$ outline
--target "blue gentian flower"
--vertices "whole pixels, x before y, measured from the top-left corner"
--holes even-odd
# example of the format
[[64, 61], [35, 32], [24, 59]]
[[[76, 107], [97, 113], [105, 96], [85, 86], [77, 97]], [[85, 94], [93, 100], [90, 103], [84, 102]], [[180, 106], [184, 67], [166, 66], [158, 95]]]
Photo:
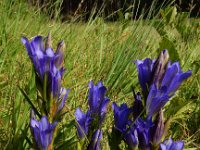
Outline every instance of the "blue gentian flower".
[[163, 150], [183, 150], [184, 146], [184, 142], [182, 141], [178, 141], [174, 142], [171, 138], [169, 140], [165, 140], [164, 142], [160, 144], [160, 149]]
[[[139, 116], [134, 120], [132, 121], [130, 117], [129, 119], [130, 114], [133, 113], [133, 110], [129, 108], [128, 108], [126, 104], [122, 104], [119, 106], [116, 105], [116, 103], [113, 103], [112, 105], [114, 112], [114, 118], [115, 126], [114, 126], [116, 130], [120, 131], [121, 135], [122, 135], [124, 140], [128, 145], [130, 149], [134, 149], [138, 147], [138, 148], [143, 149], [150, 149], [151, 145], [151, 128], [154, 127], [154, 124], [151, 117], [148, 117], [145, 121], [140, 118]], [[115, 132], [114, 130], [113, 132]]]
[[55, 58], [53, 58], [50, 63], [50, 69], [48, 75], [48, 81], [50, 82], [51, 90], [50, 92], [52, 92], [54, 97], [58, 97], [58, 96], [60, 92], [62, 80], [63, 75], [65, 70], [63, 69], [65, 68], [61, 68], [60, 70], [56, 67], [55, 62]]
[[182, 82], [190, 76], [191, 76], [191, 71], [186, 72], [184, 73], [180, 70], [180, 66], [177, 62], [172, 64], [172, 66], [170, 62], [168, 63], [168, 67], [161, 83], [161, 85], [162, 86], [158, 87], [154, 84], [151, 85], [148, 97], [146, 103], [146, 107], [147, 113], [150, 117], [151, 116], [158, 112], [167, 102], [175, 93], [178, 88]]
[[146, 111], [148, 115], [148, 116], [152, 116], [156, 113], [158, 113], [161, 108], [166, 104], [170, 97], [167, 94], [167, 87], [162, 87], [161, 89], [157, 89], [155, 84], [154, 83], [151, 87], [149, 94], [147, 98], [146, 105]]
[[[129, 120], [129, 115], [131, 114], [132, 110], [133, 109], [128, 108], [126, 104], [125, 103], [120, 105], [121, 106], [117, 106], [117, 104], [113, 102], [112, 107], [114, 111], [114, 115], [115, 129], [119, 131], [123, 137], [124, 141], [128, 144], [129, 148], [134, 149], [138, 144], [138, 138], [137, 131], [135, 127], [135, 126], [131, 120]], [[118, 132], [114, 130], [113, 130], [113, 132]], [[121, 137], [117, 137], [115, 138], [119, 138]]]
[[108, 98], [105, 96], [106, 92], [106, 88], [103, 84], [102, 82], [98, 82], [96, 86], [94, 84], [92, 81], [90, 81], [89, 86], [89, 91], [88, 102], [90, 110], [92, 115], [96, 117], [98, 116], [100, 118], [100, 122], [99, 123], [101, 124], [105, 117], [105, 115], [107, 111], [107, 106], [110, 101], [109, 98]]
[[135, 125], [131, 125], [130, 129], [127, 130], [129, 131], [124, 132], [124, 136], [123, 134], [124, 138], [124, 140], [128, 145], [130, 149], [135, 149], [138, 145], [139, 142], [138, 137], [137, 129], [136, 129]]
[[115, 128], [121, 132], [121, 133], [125, 133], [127, 129], [127, 125], [129, 124], [129, 116], [132, 111], [130, 108], [128, 108], [126, 104], [121, 104], [120, 106], [116, 106], [118, 105], [114, 102], [113, 101], [112, 107], [114, 111], [114, 116]]
[[146, 109], [147, 113], [150, 117], [159, 111], [175, 93], [176, 91], [184, 80], [191, 76], [191, 71], [183, 72], [182, 72], [180, 68], [180, 63], [176, 62], [172, 64], [168, 61], [169, 57], [168, 51], [167, 50], [163, 50], [159, 56], [157, 60], [152, 60], [148, 58], [143, 61], [139, 60], [136, 61], [136, 63], [138, 71], [138, 76], [141, 87], [144, 94], [145, 98], [147, 98], [146, 103]]
[[[153, 148], [158, 148], [159, 145], [164, 135], [165, 126], [164, 121], [162, 108], [167, 102], [174, 94], [183, 81], [191, 75], [191, 71], [185, 72], [181, 71], [179, 63], [176, 62], [172, 64], [169, 61], [169, 55], [167, 50], [163, 50], [155, 61], [148, 58], [144, 60], [137, 60], [136, 62], [138, 73], [139, 82], [141, 86], [143, 94], [145, 100], [143, 104], [142, 97], [140, 93], [134, 94], [134, 104], [130, 110], [125, 103], [118, 107], [114, 102], [112, 106], [114, 111], [114, 121], [115, 123], [113, 132], [119, 131], [123, 137], [124, 140], [128, 145], [131, 150], [137, 148], [142, 149], [149, 150]], [[147, 116], [142, 113], [144, 108], [146, 112]], [[160, 113], [156, 116], [153, 116], [158, 113]], [[131, 119], [131, 114], [134, 116]], [[162, 147], [166, 146], [161, 144]], [[112, 135], [118, 135], [117, 133]], [[112, 139], [117, 139], [116, 137]]]
[[88, 100], [89, 108], [87, 112], [88, 113], [81, 112], [83, 111], [79, 108], [76, 109], [75, 115], [77, 123], [76, 127], [77, 127], [78, 134], [80, 138], [84, 138], [86, 135], [88, 139], [93, 133], [93, 137], [91, 142], [88, 147], [90, 149], [99, 149], [99, 142], [94, 140], [100, 140], [102, 137], [102, 132], [101, 130], [97, 130], [95, 129], [100, 128], [105, 117], [107, 110], [107, 106], [110, 100], [106, 97], [105, 96], [106, 92], [106, 88], [103, 84], [102, 82], [98, 82], [96, 86], [94, 85], [92, 81], [90, 81], [89, 86], [89, 91]]
[[170, 97], [174, 95], [176, 91], [184, 80], [191, 76], [192, 72], [191, 71], [183, 72], [182, 71], [180, 67], [180, 66], [179, 62], [174, 62], [176, 63], [171, 64], [171, 62], [169, 62], [163, 79], [161, 85], [161, 87], [167, 87], [167, 93]]
[[87, 150], [101, 150], [101, 147], [100, 142], [103, 137], [102, 134], [102, 130], [98, 129], [97, 129], [93, 135], [89, 145], [88, 146]]
[[63, 59], [63, 52], [64, 42], [60, 42], [58, 45], [56, 52], [55, 53], [51, 47], [50, 34], [47, 38], [46, 46], [45, 46], [43, 37], [41, 36], [37, 36], [33, 38], [29, 43], [29, 41], [26, 37], [22, 37], [21, 41], [25, 46], [27, 50], [28, 54], [30, 58], [33, 63], [36, 73], [36, 74], [41, 81], [42, 85], [43, 84], [45, 75], [46, 75], [48, 79], [47, 84], [48, 88], [47, 92], [52, 92], [53, 96], [56, 97], [59, 95], [61, 86], [61, 82], [63, 74], [65, 69], [62, 67]]
[[141, 149], [150, 150], [150, 141], [151, 143], [150, 129], [155, 125], [151, 122], [153, 121], [149, 118], [148, 117], [145, 121], [140, 118], [136, 120], [135, 124], [138, 136], [139, 144], [138, 148], [139, 147]]
[[82, 113], [82, 110], [79, 108], [77, 108], [75, 114], [76, 119], [78, 123], [76, 126], [77, 128], [78, 134], [80, 138], [83, 138], [88, 135], [88, 131], [89, 129], [90, 123], [92, 120], [91, 116], [89, 115], [91, 115], [90, 111], [87, 111], [86, 115], [83, 111]]
[[[64, 106], [64, 104], [68, 95], [69, 91], [62, 87], [62, 81], [63, 75], [65, 71], [63, 64], [64, 55], [63, 53], [64, 43], [63, 41], [59, 43], [55, 52], [54, 51], [51, 47], [51, 38], [50, 33], [47, 38], [45, 40], [42, 36], [38, 36], [34, 37], [30, 42], [26, 37], [22, 37], [21, 41], [25, 46], [29, 56], [34, 66], [35, 71], [36, 75], [36, 82], [37, 88], [40, 92], [42, 99], [43, 97], [43, 103], [42, 101], [43, 106], [41, 108], [43, 109], [42, 112], [45, 112], [47, 116], [48, 114], [49, 113], [54, 116], [60, 112]], [[53, 106], [51, 106], [52, 104], [50, 104], [52, 99], [53, 99]], [[50, 109], [50, 111], [48, 112], [46, 111]], [[46, 40], [46, 44], [44, 41]], [[51, 108], [49, 108], [50, 105]]]
[[57, 124], [57, 122], [52, 123], [54, 124], [49, 123], [49, 122], [46, 116], [43, 116], [40, 121], [38, 121], [33, 118], [30, 119], [30, 125], [31, 131], [33, 135], [37, 145], [39, 149], [43, 150], [47, 150], [48, 146], [51, 144], [52, 140], [53, 132]]
[[148, 95], [150, 84], [151, 86], [153, 75], [153, 69], [155, 62], [155, 60], [152, 60], [148, 58], [144, 59], [146, 60], [138, 60], [135, 62], [137, 66], [138, 76], [139, 82], [141, 86], [143, 94], [146, 96]]

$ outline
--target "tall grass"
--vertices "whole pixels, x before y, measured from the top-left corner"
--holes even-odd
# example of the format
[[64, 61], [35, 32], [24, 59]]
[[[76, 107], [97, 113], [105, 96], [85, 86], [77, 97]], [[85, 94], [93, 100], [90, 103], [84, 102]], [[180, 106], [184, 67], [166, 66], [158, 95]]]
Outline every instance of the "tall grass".
[[[136, 70], [133, 60], [146, 58], [147, 57], [155, 58], [160, 51], [164, 48], [168, 48], [173, 60], [180, 60], [184, 71], [190, 69], [194, 71], [192, 77], [185, 82], [180, 91], [166, 107], [166, 118], [171, 116], [172, 126], [171, 130], [175, 139], [184, 139], [186, 143], [186, 147], [194, 147], [198, 148], [200, 143], [200, 130], [199, 126], [200, 108], [200, 77], [199, 64], [200, 48], [200, 28], [199, 19], [191, 19], [183, 14], [178, 15], [170, 25], [162, 19], [151, 19], [132, 21], [123, 20], [119, 22], [109, 23], [98, 17], [86, 23], [79, 22], [73, 23], [60, 22], [59, 19], [51, 20], [44, 14], [40, 11], [29, 5], [22, 0], [1, 0], [0, 5], [0, 83], [0, 149], [23, 149], [28, 147], [30, 134], [28, 122], [29, 122], [29, 110], [30, 106], [26, 102], [18, 87], [24, 88], [27, 94], [34, 103], [36, 97], [35, 93], [34, 76], [31, 64], [24, 48], [20, 41], [21, 36], [24, 35], [30, 38], [38, 34], [45, 36], [51, 31], [54, 43], [62, 39], [66, 42], [65, 57], [65, 66], [67, 69], [64, 79], [64, 86], [71, 89], [66, 108], [68, 112], [65, 117], [64, 122], [61, 124], [63, 133], [57, 141], [61, 143], [56, 149], [68, 149], [69, 145], [73, 145], [76, 140], [75, 136], [76, 134], [74, 126], [73, 128], [74, 111], [77, 106], [87, 107], [87, 85], [90, 79], [95, 81], [102, 80], [108, 88], [108, 97], [110, 97], [112, 102], [116, 101], [121, 104], [124, 100], [130, 104], [133, 102], [131, 87], [135, 87], [135, 91], [139, 91]], [[104, 129], [108, 129], [113, 120], [110, 112]], [[104, 149], [107, 149], [106, 142], [104, 140]]]

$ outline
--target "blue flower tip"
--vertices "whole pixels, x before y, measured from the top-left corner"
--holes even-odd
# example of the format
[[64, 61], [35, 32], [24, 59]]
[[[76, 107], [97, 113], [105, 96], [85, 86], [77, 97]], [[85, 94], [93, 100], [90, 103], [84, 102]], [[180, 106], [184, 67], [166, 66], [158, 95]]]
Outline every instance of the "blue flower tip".
[[21, 42], [24, 44], [26, 44], [27, 40], [27, 38], [23, 36], [21, 38]]
[[163, 54], [168, 53], [168, 50], [166, 49], [165, 48], [162, 52]]

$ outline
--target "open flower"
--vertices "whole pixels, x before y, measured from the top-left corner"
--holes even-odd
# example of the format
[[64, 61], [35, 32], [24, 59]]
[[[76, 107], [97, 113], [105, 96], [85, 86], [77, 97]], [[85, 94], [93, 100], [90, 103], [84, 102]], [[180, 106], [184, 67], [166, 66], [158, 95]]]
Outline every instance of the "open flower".
[[148, 119], [144, 120], [140, 118], [138, 118], [135, 122], [135, 124], [138, 136], [139, 144], [139, 148], [141, 149], [150, 150], [150, 145], [151, 139], [150, 134], [150, 130], [154, 125], [151, 119], [152, 118], [146, 118]]
[[112, 107], [114, 111], [114, 116], [115, 128], [121, 132], [121, 133], [125, 133], [127, 129], [127, 127], [129, 120], [129, 116], [132, 111], [130, 108], [128, 108], [126, 104], [122, 104], [119, 106], [117, 106], [117, 104], [113, 102]]
[[[87, 112], [88, 113], [85, 113], [79, 108], [76, 109], [75, 114], [76, 120], [77, 122], [76, 127], [78, 132], [78, 136], [82, 139], [82, 138], [87, 137], [87, 138], [90, 142], [87, 146], [87, 150], [101, 150], [101, 147], [100, 142], [102, 138], [102, 130], [100, 129], [105, 117], [107, 110], [107, 106], [110, 100], [105, 96], [106, 92], [106, 88], [103, 84], [102, 82], [98, 82], [95, 86], [91, 80], [89, 83], [89, 89], [88, 102], [89, 108]], [[83, 145], [80, 146], [84, 146], [84, 143]]]
[[106, 88], [103, 84], [102, 82], [98, 82], [96, 86], [94, 84], [92, 81], [90, 81], [89, 86], [89, 91], [88, 102], [89, 106], [92, 116], [100, 118], [99, 123], [101, 124], [103, 121], [105, 117], [105, 115], [107, 111], [107, 106], [110, 101], [105, 95], [106, 93]]
[[163, 79], [161, 85], [161, 87], [167, 87], [167, 93], [170, 97], [174, 95], [176, 91], [184, 80], [191, 76], [192, 72], [191, 71], [183, 72], [182, 71], [180, 67], [180, 66], [179, 62], [176, 62], [171, 64], [171, 62], [169, 62]]
[[33, 135], [36, 142], [38, 148], [42, 150], [47, 150], [48, 146], [51, 144], [52, 140], [53, 133], [55, 128], [57, 124], [57, 122], [52, 123], [54, 124], [49, 123], [49, 122], [46, 116], [43, 116], [40, 121], [38, 121], [33, 118], [30, 119], [30, 125], [31, 131]]
[[[124, 140], [128, 145], [130, 149], [135, 149], [138, 144], [138, 138], [137, 131], [135, 127], [135, 125], [130, 119], [129, 121], [129, 116], [132, 111], [132, 109], [128, 108], [126, 104], [122, 104], [119, 106], [118, 107], [116, 103], [114, 103], [113, 102], [112, 107], [114, 111], [114, 119], [115, 127], [113, 131], [114, 133], [115, 131], [117, 136], [119, 135], [116, 133], [120, 132], [121, 134], [122, 135], [118, 137], [115, 137], [115, 139], [120, 140], [121, 136], [123, 137]], [[119, 144], [118, 142], [117, 144]]]
[[158, 112], [167, 102], [175, 93], [178, 88], [184, 80], [191, 76], [191, 71], [186, 72], [184, 73], [180, 70], [180, 66], [179, 63], [176, 62], [171, 65], [171, 64], [169, 61], [165, 74], [161, 83], [160, 87], [157, 87], [156, 84], [153, 83], [150, 88], [149, 94], [146, 103], [146, 107], [147, 113], [150, 117], [151, 116]]
[[79, 137], [82, 138], [83, 138], [88, 135], [88, 131], [89, 129], [90, 123], [92, 119], [90, 115], [91, 115], [89, 110], [86, 114], [82, 112], [83, 111], [79, 108], [77, 108], [75, 114], [76, 119], [78, 124], [76, 125]]
[[146, 98], [147, 94], [148, 95], [150, 84], [151, 86], [153, 75], [153, 69], [155, 62], [155, 60], [152, 60], [148, 58], [144, 59], [146, 60], [138, 60], [134, 63], [137, 65], [138, 77], [140, 85], [141, 85], [142, 91]]
[[150, 117], [159, 112], [160, 109], [166, 104], [170, 97], [167, 94], [167, 87], [162, 87], [161, 89], [157, 89], [155, 84], [154, 83], [151, 87], [146, 103], [146, 111], [148, 115], [149, 117], [150, 115]]
[[184, 142], [182, 141], [178, 141], [174, 142], [171, 138], [169, 140], [165, 140], [164, 142], [160, 144], [160, 149], [163, 150], [183, 150], [184, 146]]

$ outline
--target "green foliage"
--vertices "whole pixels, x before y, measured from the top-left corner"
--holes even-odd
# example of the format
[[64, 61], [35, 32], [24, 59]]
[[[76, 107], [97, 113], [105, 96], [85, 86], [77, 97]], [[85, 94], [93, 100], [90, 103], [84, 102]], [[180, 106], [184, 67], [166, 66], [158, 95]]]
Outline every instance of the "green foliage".
[[[67, 23], [48, 19], [40, 10], [36, 10], [24, 2], [24, 0], [1, 0], [0, 5], [0, 73], [0, 149], [28, 149], [32, 141], [30, 137], [29, 123], [29, 114], [30, 104], [35, 102], [36, 98], [35, 95], [34, 78], [31, 72], [31, 65], [26, 52], [20, 41], [20, 36], [25, 35], [29, 38], [39, 34], [45, 36], [50, 30], [54, 41], [64, 39], [66, 44], [65, 57], [65, 66], [67, 70], [64, 79], [64, 83], [65, 87], [70, 87], [71, 91], [67, 100], [66, 114], [64, 116], [64, 121], [59, 125], [58, 134], [54, 142], [57, 149], [77, 149], [77, 140], [73, 114], [77, 106], [87, 107], [87, 83], [92, 79], [96, 82], [101, 79], [108, 88], [108, 96], [113, 101], [133, 103], [131, 90], [131, 86], [136, 87], [136, 91], [140, 90], [138, 84], [136, 69], [133, 61], [137, 59], [143, 59], [147, 57], [155, 58], [161, 50], [167, 48], [173, 61], [180, 60], [184, 71], [190, 69], [193, 71], [192, 77], [186, 81], [178, 93], [166, 107], [166, 119], [170, 117], [171, 131], [176, 139], [184, 139], [188, 148], [193, 147], [199, 147], [200, 143], [199, 132], [200, 104], [200, 81], [199, 77], [200, 73], [200, 62], [199, 58], [200, 54], [200, 30], [199, 19], [192, 19], [188, 18], [188, 14], [183, 13], [175, 15], [174, 7], [168, 10], [164, 10], [162, 19], [158, 19], [130, 21], [122, 19], [122, 22], [106, 23], [100, 18], [96, 18], [86, 23]], [[113, 121], [111, 108], [109, 108], [109, 113], [106, 119], [105, 130], [109, 130]], [[105, 139], [103, 142], [103, 149], [108, 149], [108, 143]], [[30, 100], [27, 100], [26, 95], [28, 95]], [[20, 90], [19, 87], [26, 90]], [[119, 146], [123, 147], [123, 143]]]
[[164, 37], [163, 37], [162, 41], [160, 43], [160, 49], [168, 49], [170, 55], [170, 59], [173, 61], [179, 61], [180, 59], [175, 45], [174, 42], [169, 40], [168, 38]]
[[167, 7], [163, 9], [162, 8], [160, 12], [161, 14], [162, 18], [166, 25], [167, 24], [171, 24], [175, 22], [176, 16], [177, 14], [177, 10], [176, 6], [172, 6], [172, 7], [169, 6]]

